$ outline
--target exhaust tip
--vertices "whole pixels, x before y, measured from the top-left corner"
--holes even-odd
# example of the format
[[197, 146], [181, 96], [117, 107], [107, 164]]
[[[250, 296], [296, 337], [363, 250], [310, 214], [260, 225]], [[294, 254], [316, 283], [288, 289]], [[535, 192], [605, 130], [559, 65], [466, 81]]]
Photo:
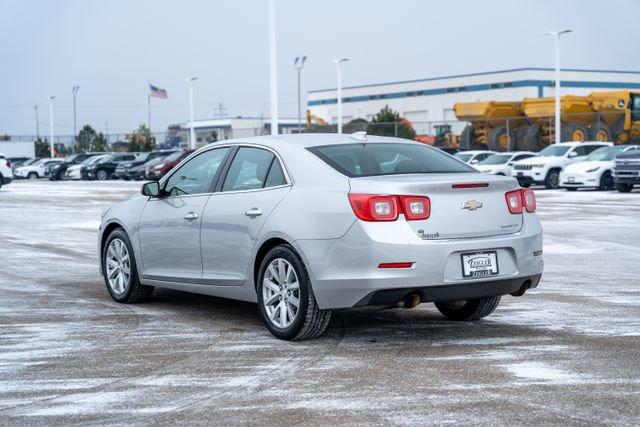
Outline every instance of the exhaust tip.
[[421, 299], [420, 295], [419, 295], [415, 293], [405, 296], [403, 300], [403, 307], [408, 309], [413, 308], [421, 303]]
[[517, 297], [524, 295], [526, 291], [530, 288], [532, 284], [531, 279], [530, 281], [529, 279], [525, 281], [519, 290], [510, 294], [511, 295]]

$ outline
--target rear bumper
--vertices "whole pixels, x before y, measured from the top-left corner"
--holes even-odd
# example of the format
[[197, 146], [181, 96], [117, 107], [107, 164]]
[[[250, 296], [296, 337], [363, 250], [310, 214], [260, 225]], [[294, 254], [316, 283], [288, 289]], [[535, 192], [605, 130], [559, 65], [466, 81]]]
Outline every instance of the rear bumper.
[[[377, 302], [379, 298], [392, 299], [406, 295], [407, 290], [418, 290], [428, 300], [436, 301], [508, 294], [517, 291], [529, 279], [532, 287], [536, 286], [543, 271], [542, 246], [542, 228], [535, 214], [524, 214], [525, 220], [519, 233], [483, 238], [423, 240], [414, 235], [393, 236], [393, 242], [376, 240], [370, 236], [360, 222], [356, 222], [344, 236], [338, 239], [318, 240], [298, 240], [293, 243], [308, 267], [317, 301], [321, 309], [344, 308]], [[461, 254], [486, 250], [497, 251], [499, 274], [490, 278], [466, 278], [462, 277]], [[378, 264], [386, 262], [414, 262], [413, 267], [404, 269], [379, 269]]]
[[2, 176], [3, 185], [5, 185], [9, 184], [13, 181], [13, 177]]
[[600, 180], [598, 174], [585, 174], [571, 173], [565, 174], [563, 171], [560, 175], [560, 180], [559, 185], [563, 188], [594, 188], [600, 186]]
[[394, 304], [404, 300], [407, 296], [416, 294], [420, 296], [420, 302], [433, 302], [459, 300], [466, 300], [505, 295], [521, 292], [531, 288], [536, 288], [541, 278], [541, 274], [531, 276], [483, 282], [465, 283], [460, 283], [447, 285], [426, 287], [389, 289], [373, 291], [356, 303], [355, 306], [382, 305]]

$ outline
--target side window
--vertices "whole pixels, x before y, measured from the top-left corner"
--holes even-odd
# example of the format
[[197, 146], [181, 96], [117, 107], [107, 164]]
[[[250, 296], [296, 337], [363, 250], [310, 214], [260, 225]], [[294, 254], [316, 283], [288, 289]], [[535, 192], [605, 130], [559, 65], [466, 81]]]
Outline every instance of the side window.
[[260, 189], [264, 187], [269, 169], [275, 157], [272, 153], [266, 150], [262, 149], [246, 147], [241, 147], [236, 154], [232, 162], [222, 187], [222, 191], [234, 191]]
[[487, 153], [477, 154], [474, 160], [481, 161], [488, 157], [490, 154]]
[[265, 182], [264, 188], [273, 187], [283, 185], [287, 183], [282, 169], [279, 160], [274, 158], [270, 169]]
[[212, 181], [215, 175], [229, 150], [229, 148], [225, 147], [206, 151], [193, 158], [176, 170], [167, 181], [164, 190], [171, 196], [176, 196], [192, 194], [208, 193]]
[[577, 153], [577, 156], [583, 156], [587, 155], [596, 149], [600, 148], [603, 146], [595, 145], [582, 145], [582, 144], [578, 146], [573, 150]]
[[594, 145], [589, 145], [584, 147], [587, 155], [596, 150], [597, 149], [602, 148], [602, 146]]

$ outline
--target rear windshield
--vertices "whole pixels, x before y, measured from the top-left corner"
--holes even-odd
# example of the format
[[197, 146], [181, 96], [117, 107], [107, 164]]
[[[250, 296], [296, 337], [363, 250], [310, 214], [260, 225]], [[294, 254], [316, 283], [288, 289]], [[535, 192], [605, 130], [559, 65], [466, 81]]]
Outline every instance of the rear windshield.
[[460, 173], [477, 172], [476, 170], [454, 159], [446, 153], [423, 145], [398, 143], [355, 143], [351, 144], [332, 145], [311, 147], [309, 150], [339, 172], [351, 178], [356, 177], [409, 174], [436, 173]]

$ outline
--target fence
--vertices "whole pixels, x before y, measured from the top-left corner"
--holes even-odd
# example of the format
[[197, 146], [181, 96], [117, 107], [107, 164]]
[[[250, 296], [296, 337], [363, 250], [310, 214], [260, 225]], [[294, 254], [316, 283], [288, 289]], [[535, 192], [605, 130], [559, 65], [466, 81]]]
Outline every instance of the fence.
[[[465, 129], [473, 129], [476, 135], [476, 145], [491, 146], [490, 140], [506, 135], [509, 148], [512, 141], [523, 141], [528, 132], [540, 139], [542, 146], [554, 141], [555, 120], [553, 116], [542, 115], [537, 117], [532, 115], [524, 116], [512, 117], [476, 117], [465, 121], [451, 120], [381, 123], [372, 123], [359, 119], [343, 124], [343, 133], [347, 134], [360, 131], [387, 136], [406, 137], [410, 135], [406, 131], [407, 127], [411, 128], [419, 140], [431, 144], [438, 144], [446, 135], [456, 146], [460, 138], [465, 138]], [[574, 113], [562, 115], [562, 140], [582, 140], [635, 141], [640, 135], [634, 136], [623, 111], [609, 113]], [[268, 135], [271, 131], [267, 125], [263, 127], [243, 128], [224, 127], [212, 129], [195, 129], [196, 145], [200, 146], [222, 140]], [[189, 142], [189, 129], [181, 129], [152, 133], [158, 148], [187, 147]], [[92, 140], [79, 140], [72, 135], [55, 135], [54, 142], [61, 152], [84, 151], [96, 150]], [[299, 133], [335, 133], [338, 129], [335, 125], [315, 125], [299, 129], [289, 126], [281, 127], [280, 132], [286, 134]], [[127, 151], [129, 143], [126, 133], [111, 133], [104, 136], [108, 150]], [[0, 152], [2, 152], [2, 141], [34, 141], [38, 137], [34, 135], [0, 135]], [[640, 121], [640, 113], [632, 112], [630, 119]], [[48, 142], [47, 136], [41, 135], [42, 140]]]

